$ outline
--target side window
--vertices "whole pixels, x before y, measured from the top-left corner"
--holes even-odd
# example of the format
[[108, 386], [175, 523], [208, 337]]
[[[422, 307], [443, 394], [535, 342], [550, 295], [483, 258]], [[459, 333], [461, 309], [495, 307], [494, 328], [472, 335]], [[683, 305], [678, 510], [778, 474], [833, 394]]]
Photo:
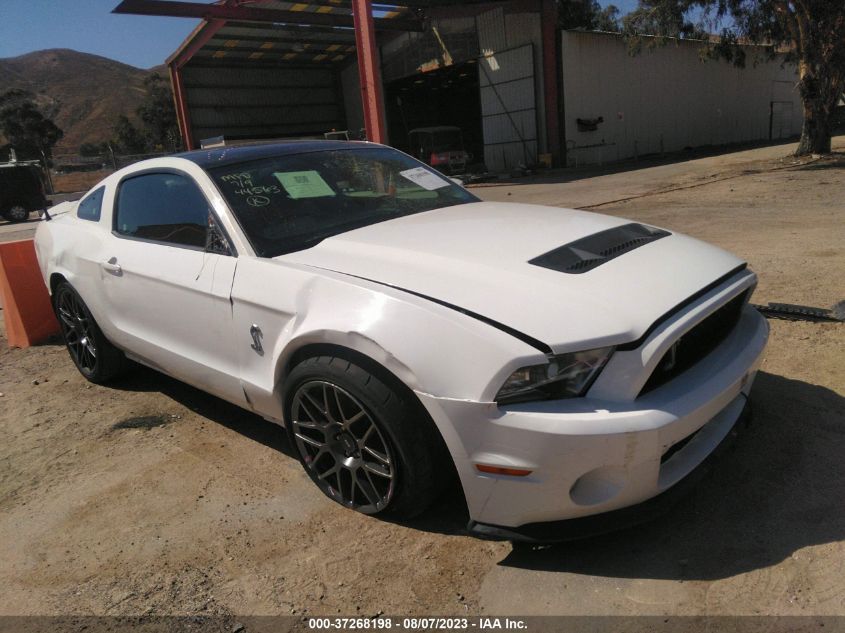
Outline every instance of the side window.
[[209, 224], [209, 205], [193, 179], [182, 175], [169, 173], [154, 173], [133, 177], [122, 182], [118, 191], [115, 222], [115, 230], [122, 235], [185, 246], [205, 247]]
[[101, 210], [105, 187], [100, 187], [80, 202], [77, 208], [77, 218], [93, 221], [99, 221], [101, 216]]

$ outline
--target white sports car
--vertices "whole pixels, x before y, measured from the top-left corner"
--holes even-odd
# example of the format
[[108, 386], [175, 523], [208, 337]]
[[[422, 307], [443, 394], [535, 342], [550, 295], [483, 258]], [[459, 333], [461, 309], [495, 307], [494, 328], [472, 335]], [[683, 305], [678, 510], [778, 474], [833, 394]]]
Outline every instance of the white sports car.
[[426, 509], [456, 470], [475, 533], [530, 538], [555, 537], [576, 519], [632, 506], [660, 495], [694, 471], [730, 433], [741, 416], [767, 340], [767, 322], [747, 303], [757, 279], [741, 260], [717, 248], [676, 233], [617, 218], [560, 208], [483, 202], [456, 183], [401, 152], [376, 144], [322, 141], [224, 148], [144, 161], [110, 175], [78, 202], [58, 206], [36, 232], [37, 255], [72, 359], [86, 378], [101, 384], [121, 372], [130, 358], [284, 425], [307, 473], [326, 495], [353, 510], [407, 517]]

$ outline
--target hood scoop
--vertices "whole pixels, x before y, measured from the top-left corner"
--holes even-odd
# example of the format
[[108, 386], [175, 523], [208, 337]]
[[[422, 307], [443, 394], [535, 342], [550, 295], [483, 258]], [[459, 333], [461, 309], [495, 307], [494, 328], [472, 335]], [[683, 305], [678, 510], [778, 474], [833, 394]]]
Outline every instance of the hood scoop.
[[528, 263], [553, 270], [571, 274], [580, 274], [591, 270], [621, 255], [672, 234], [667, 231], [637, 223], [630, 223], [602, 231], [574, 241], [532, 259]]

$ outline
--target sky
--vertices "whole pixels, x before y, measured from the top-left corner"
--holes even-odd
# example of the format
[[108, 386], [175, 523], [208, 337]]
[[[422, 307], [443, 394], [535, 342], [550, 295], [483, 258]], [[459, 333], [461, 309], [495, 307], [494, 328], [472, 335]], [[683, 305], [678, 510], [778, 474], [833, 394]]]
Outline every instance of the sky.
[[[110, 14], [120, 0], [0, 0], [0, 58], [13, 57], [37, 50], [53, 48], [67, 48], [103, 56], [144, 69], [162, 64], [199, 22], [193, 19], [122, 15]], [[636, 7], [636, 0], [600, 0], [600, 5], [615, 4], [623, 14]]]
[[161, 64], [176, 49], [198, 23], [196, 19], [122, 15], [111, 14], [111, 10], [119, 4], [119, 0], [0, 0], [0, 58], [13, 57], [37, 50], [53, 48], [67, 48], [111, 58], [144, 69]]

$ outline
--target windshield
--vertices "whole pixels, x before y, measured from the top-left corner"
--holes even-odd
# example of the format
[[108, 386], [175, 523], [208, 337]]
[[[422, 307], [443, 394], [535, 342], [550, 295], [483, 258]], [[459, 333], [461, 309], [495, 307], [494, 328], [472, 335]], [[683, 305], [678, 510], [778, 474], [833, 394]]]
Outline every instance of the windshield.
[[272, 257], [308, 248], [331, 236], [391, 219], [444, 207], [479, 201], [476, 197], [432, 169], [393, 149], [382, 147], [353, 147], [344, 149], [266, 158], [250, 162], [208, 169], [259, 257]]

